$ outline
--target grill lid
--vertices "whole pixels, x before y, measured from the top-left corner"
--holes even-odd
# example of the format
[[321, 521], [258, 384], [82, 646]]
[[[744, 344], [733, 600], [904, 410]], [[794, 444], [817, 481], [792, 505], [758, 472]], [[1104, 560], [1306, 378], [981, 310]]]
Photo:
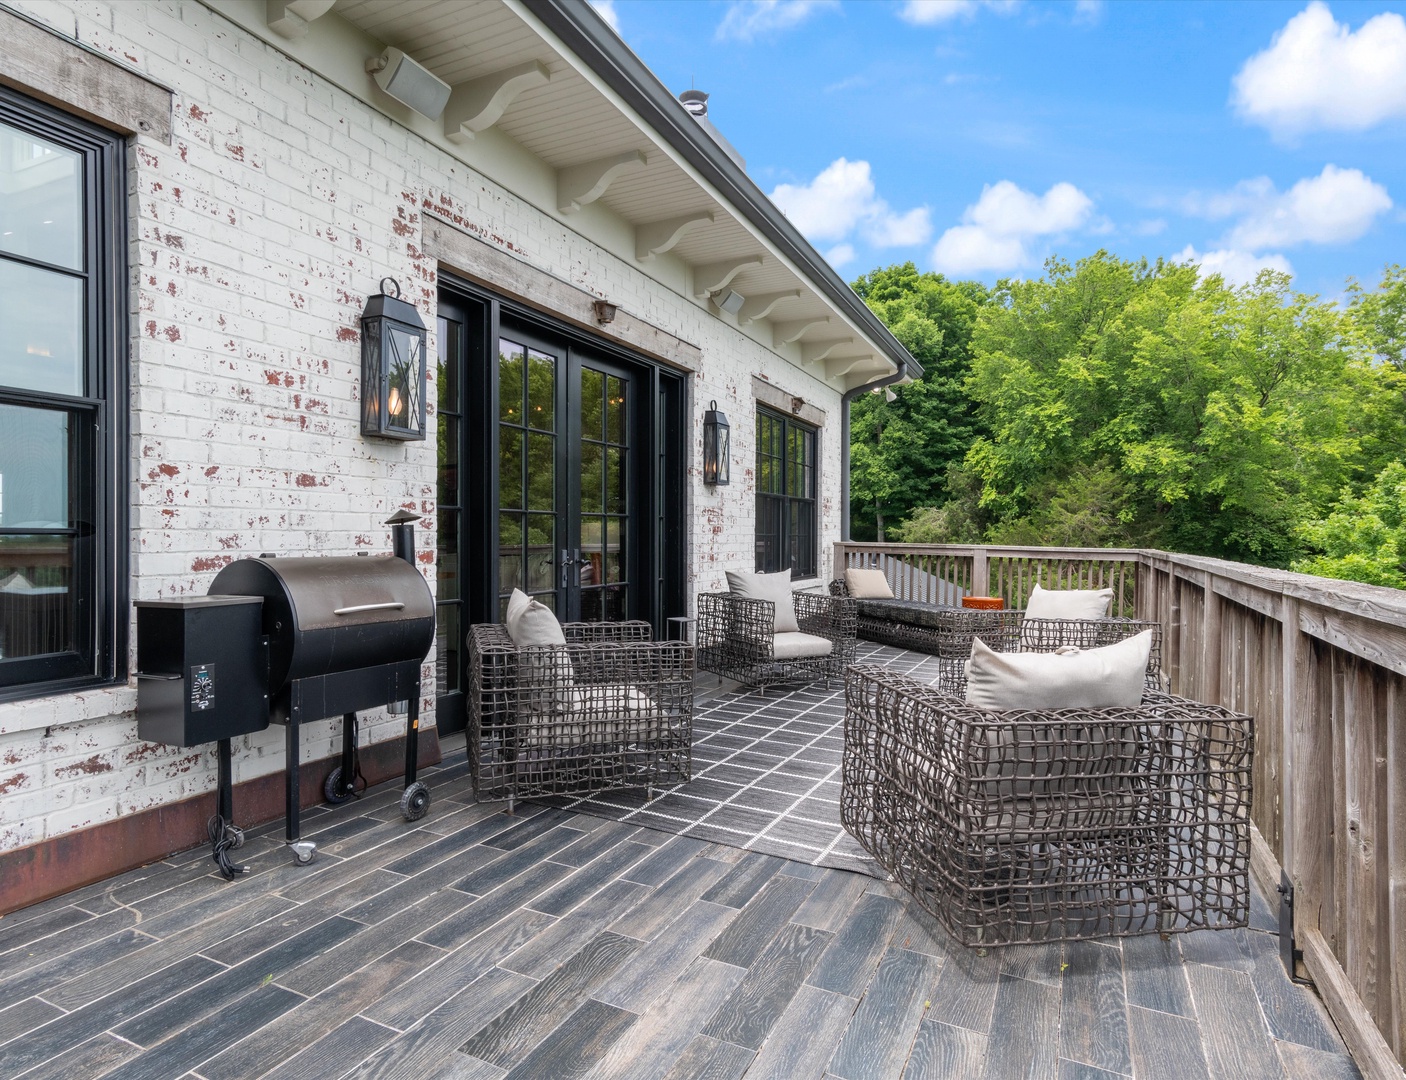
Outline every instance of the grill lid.
[[270, 640], [270, 686], [277, 691], [287, 680], [424, 658], [434, 637], [434, 599], [424, 578], [414, 566], [393, 554], [368, 557], [265, 557], [239, 560], [221, 570], [211, 587], [210, 594], [263, 596], [263, 628]]

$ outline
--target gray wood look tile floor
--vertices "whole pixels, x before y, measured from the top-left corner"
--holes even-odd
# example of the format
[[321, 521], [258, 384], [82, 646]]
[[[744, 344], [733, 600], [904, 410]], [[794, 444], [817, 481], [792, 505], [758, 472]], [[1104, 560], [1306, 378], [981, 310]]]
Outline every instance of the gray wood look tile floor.
[[255, 872], [230, 884], [217, 877], [203, 847], [0, 919], [0, 1077], [207, 1078], [629, 1078], [633, 1080], [982, 1077], [1062, 1080], [1351, 1077], [1358, 1075], [1317, 998], [1282, 975], [1268, 907], [1256, 896], [1255, 928], [1243, 931], [971, 952], [953, 944], [892, 884], [557, 809], [473, 803], [461, 750], [424, 776], [435, 794], [430, 815], [411, 826], [398, 816], [398, 785], [388, 785], [347, 806], [309, 812], [304, 829], [321, 850], [315, 866], [294, 867], [280, 844], [281, 824], [262, 830], [238, 853]]

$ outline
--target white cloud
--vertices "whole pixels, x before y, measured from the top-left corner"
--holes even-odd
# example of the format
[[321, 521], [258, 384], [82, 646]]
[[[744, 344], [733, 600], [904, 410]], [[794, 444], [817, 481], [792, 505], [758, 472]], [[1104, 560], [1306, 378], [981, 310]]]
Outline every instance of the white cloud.
[[915, 25], [932, 25], [949, 22], [958, 19], [971, 19], [982, 7], [1005, 15], [1012, 12], [1019, 6], [1018, 0], [906, 0], [898, 15], [905, 21]]
[[1102, 18], [1104, 7], [1103, 0], [1076, 0], [1073, 22], [1077, 25], [1083, 25], [1088, 26], [1097, 24]]
[[824, 253], [824, 258], [833, 268], [838, 269], [852, 262], [857, 254], [854, 248], [850, 243], [842, 243], [835, 246]]
[[1137, 223], [1133, 228], [1134, 235], [1151, 236], [1161, 234], [1167, 227], [1167, 222], [1161, 218], [1146, 219]]
[[1210, 218], [1239, 217], [1225, 239], [1227, 246], [1242, 249], [1295, 246], [1302, 243], [1341, 244], [1356, 240], [1369, 231], [1378, 217], [1394, 207], [1386, 188], [1356, 169], [1341, 169], [1329, 163], [1318, 176], [1301, 179], [1286, 192], [1280, 193], [1266, 176], [1242, 182], [1230, 191], [1209, 196], [1194, 195], [1185, 200], [1188, 212]]
[[1275, 36], [1269, 48], [1251, 57], [1233, 79], [1232, 103], [1243, 117], [1285, 136], [1316, 129], [1363, 130], [1394, 117], [1406, 117], [1406, 20], [1398, 13], [1381, 13], [1367, 20], [1356, 33], [1335, 21], [1327, 5], [1316, 0], [1294, 17]]
[[590, 5], [618, 35], [620, 31], [620, 26], [618, 12], [615, 6], [614, 0], [590, 0]]
[[877, 196], [869, 163], [840, 158], [829, 165], [807, 185], [779, 184], [771, 193], [771, 198], [801, 232], [814, 242], [837, 242], [851, 239], [856, 232], [873, 247], [900, 247], [925, 243], [932, 233], [928, 210], [922, 206], [903, 213], [894, 212], [885, 201]]
[[717, 41], [734, 40], [749, 42], [760, 35], [792, 28], [804, 21], [819, 10], [839, 8], [839, 0], [733, 0], [714, 33]]
[[1029, 265], [1034, 259], [1027, 245], [1036, 238], [1070, 232], [1088, 224], [1093, 210], [1093, 201], [1075, 186], [1066, 182], [1056, 183], [1042, 197], [1025, 191], [1010, 181], [985, 186], [977, 203], [967, 208], [963, 215], [963, 224], [946, 230], [933, 250], [932, 259], [938, 270], [952, 274], [1010, 270]]
[[1257, 255], [1243, 250], [1227, 249], [1198, 253], [1192, 245], [1188, 246], [1171, 258], [1175, 262], [1199, 264], [1201, 277], [1220, 274], [1228, 285], [1236, 286], [1252, 282], [1260, 270], [1269, 269], [1292, 275], [1292, 266], [1282, 254], [1272, 253]]

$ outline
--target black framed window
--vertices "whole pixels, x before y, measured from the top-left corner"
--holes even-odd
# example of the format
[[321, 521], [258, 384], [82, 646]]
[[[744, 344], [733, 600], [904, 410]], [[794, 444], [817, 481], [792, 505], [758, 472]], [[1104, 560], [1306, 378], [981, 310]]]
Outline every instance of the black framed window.
[[756, 571], [768, 573], [790, 568], [794, 579], [816, 577], [818, 560], [816, 502], [817, 478], [817, 429], [784, 415], [758, 407], [756, 420], [757, 482]]
[[122, 671], [126, 648], [125, 409], [125, 305], [124, 144], [120, 137], [0, 86], [0, 699], [36, 695], [114, 680]]

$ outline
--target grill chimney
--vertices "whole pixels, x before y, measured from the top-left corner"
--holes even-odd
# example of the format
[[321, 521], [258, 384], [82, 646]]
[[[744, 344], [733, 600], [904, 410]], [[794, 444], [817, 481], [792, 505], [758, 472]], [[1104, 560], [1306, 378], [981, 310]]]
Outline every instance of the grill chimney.
[[701, 90], [691, 89], [679, 93], [678, 100], [694, 119], [737, 166], [745, 172], [746, 168], [745, 160], [708, 118], [708, 104], [709, 94]]

